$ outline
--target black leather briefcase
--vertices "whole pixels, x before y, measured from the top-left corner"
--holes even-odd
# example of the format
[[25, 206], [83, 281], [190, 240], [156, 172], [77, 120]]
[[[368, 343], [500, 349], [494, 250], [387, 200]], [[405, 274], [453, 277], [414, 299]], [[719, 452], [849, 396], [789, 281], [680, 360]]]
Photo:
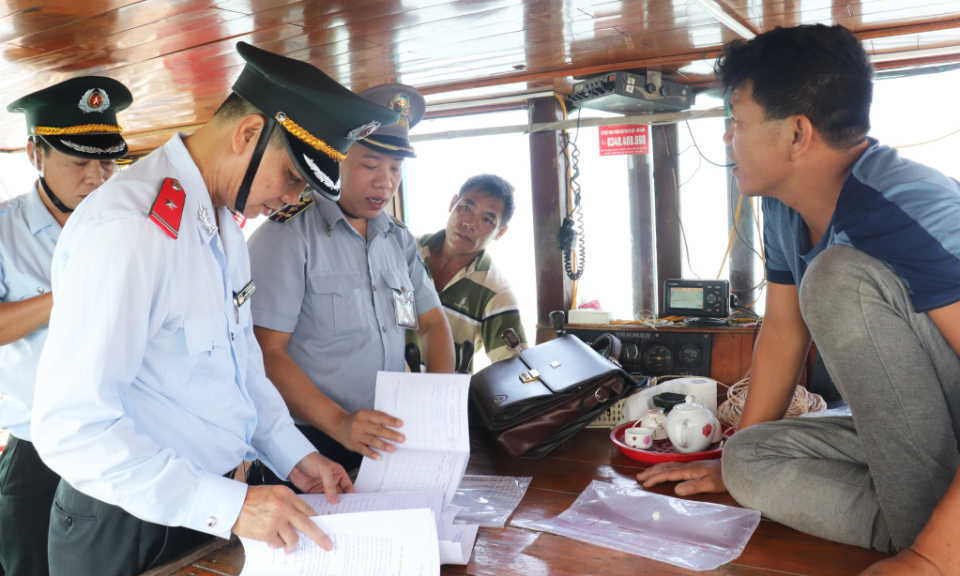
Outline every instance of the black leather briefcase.
[[[618, 401], [632, 394], [640, 385], [618, 365], [621, 342], [612, 335], [604, 335], [591, 347], [574, 335], [566, 335], [520, 352], [518, 357], [494, 363], [471, 378], [470, 397], [485, 426], [512, 457], [540, 458], [585, 427]], [[516, 348], [519, 340], [511, 328], [502, 335], [507, 345]]]

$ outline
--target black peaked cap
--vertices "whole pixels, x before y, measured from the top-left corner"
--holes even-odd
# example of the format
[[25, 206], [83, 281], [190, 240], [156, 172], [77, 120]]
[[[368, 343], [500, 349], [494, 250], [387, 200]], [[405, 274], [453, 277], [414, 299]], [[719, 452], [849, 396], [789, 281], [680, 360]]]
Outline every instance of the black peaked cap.
[[8, 112], [25, 114], [29, 136], [40, 136], [55, 149], [67, 155], [84, 158], [106, 160], [119, 158], [127, 154], [127, 148], [117, 118], [117, 113], [129, 107], [134, 99], [131, 92], [121, 83], [111, 78], [92, 76], [85, 76], [71, 79], [43, 89], [16, 100], [7, 107]]
[[339, 199], [340, 174], [338, 165], [352, 143], [368, 135], [382, 125], [396, 124], [400, 116], [392, 110], [369, 101], [355, 94], [312, 65], [263, 50], [239, 41], [236, 50], [247, 63], [233, 87], [234, 91], [267, 116], [273, 118], [282, 125], [281, 136], [288, 154], [308, 184], [330, 200]]

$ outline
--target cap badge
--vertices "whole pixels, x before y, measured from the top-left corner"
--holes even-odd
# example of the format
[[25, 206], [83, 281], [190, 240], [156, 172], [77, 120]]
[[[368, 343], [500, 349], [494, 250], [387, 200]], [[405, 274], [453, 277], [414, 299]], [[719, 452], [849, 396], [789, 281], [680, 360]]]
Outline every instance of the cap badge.
[[99, 88], [93, 88], [85, 92], [78, 105], [81, 110], [85, 113], [98, 112], [103, 112], [110, 107], [110, 101], [106, 92]]
[[303, 157], [307, 164], [314, 174], [320, 181], [323, 184], [332, 190], [339, 191], [340, 187], [340, 182], [334, 183], [330, 177], [323, 172], [311, 158], [304, 154]]
[[396, 95], [391, 101], [389, 107], [402, 116], [406, 116], [410, 107], [410, 99], [408, 95], [400, 93]]
[[217, 232], [218, 228], [217, 226], [211, 223], [208, 212], [201, 202], [199, 203], [198, 218], [201, 226], [208, 235], [211, 236]]
[[376, 131], [381, 125], [378, 121], [374, 121], [350, 131], [346, 137], [348, 140], [355, 141], [361, 140]]

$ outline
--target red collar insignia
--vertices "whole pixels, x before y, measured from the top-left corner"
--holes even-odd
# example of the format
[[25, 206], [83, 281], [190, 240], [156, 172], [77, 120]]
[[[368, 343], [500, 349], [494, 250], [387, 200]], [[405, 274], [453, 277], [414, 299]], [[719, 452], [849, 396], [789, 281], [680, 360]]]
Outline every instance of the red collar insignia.
[[169, 236], [175, 240], [178, 236], [186, 194], [177, 180], [167, 177], [163, 182], [149, 214], [149, 218], [156, 224]]

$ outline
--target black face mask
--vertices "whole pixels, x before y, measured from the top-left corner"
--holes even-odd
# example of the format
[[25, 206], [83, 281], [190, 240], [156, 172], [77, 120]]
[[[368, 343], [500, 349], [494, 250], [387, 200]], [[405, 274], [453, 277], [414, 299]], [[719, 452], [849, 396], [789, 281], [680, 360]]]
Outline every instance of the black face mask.
[[266, 118], [257, 143], [238, 193], [234, 208], [235, 212], [242, 215], [247, 202], [251, 187], [265, 151], [275, 127], [277, 123], [273, 118]]

